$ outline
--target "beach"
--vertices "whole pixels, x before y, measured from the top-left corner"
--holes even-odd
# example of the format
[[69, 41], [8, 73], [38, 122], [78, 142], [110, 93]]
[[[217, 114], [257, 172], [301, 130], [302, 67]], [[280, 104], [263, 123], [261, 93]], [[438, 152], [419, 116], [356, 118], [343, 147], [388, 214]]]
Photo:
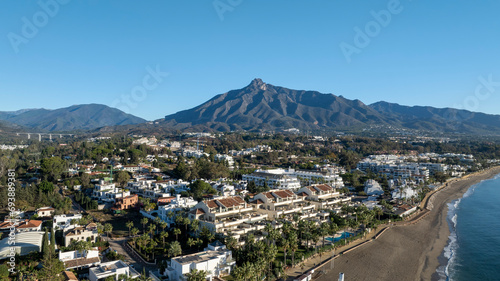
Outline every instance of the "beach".
[[391, 226], [379, 237], [371, 242], [339, 256], [332, 262], [327, 263], [322, 267], [315, 270], [325, 270], [327, 273], [315, 280], [324, 281], [337, 280], [340, 272], [345, 273], [345, 280], [439, 280], [436, 270], [440, 265], [439, 259], [447, 243], [450, 232], [446, 218], [448, 210], [447, 204], [454, 200], [462, 197], [469, 187], [485, 179], [491, 178], [500, 172], [500, 167], [496, 167], [477, 173], [458, 179], [450, 181], [432, 196], [432, 209], [423, 218], [412, 224]]

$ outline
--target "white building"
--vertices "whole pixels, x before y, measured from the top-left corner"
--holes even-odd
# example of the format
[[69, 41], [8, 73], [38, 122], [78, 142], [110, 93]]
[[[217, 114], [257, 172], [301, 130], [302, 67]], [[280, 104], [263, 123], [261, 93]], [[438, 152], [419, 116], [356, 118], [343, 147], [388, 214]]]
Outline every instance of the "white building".
[[183, 281], [186, 280], [185, 275], [195, 269], [200, 271], [202, 270], [207, 272], [207, 279], [211, 281], [214, 277], [218, 277], [222, 275], [227, 275], [231, 273], [231, 270], [235, 262], [232, 258], [232, 252], [226, 249], [226, 246], [217, 241], [216, 241], [208, 245], [203, 252], [172, 258], [170, 265], [165, 271], [165, 275], [169, 276], [169, 280], [179, 280]]
[[199, 203], [191, 197], [183, 197], [182, 198], [180, 194], [177, 194], [175, 199], [174, 199], [167, 205], [159, 206], [158, 209], [158, 217], [169, 224], [169, 225], [174, 223], [174, 216], [169, 216], [169, 213], [175, 214], [177, 212], [183, 209], [190, 209]]
[[122, 192], [122, 188], [120, 188], [116, 187], [115, 183], [111, 183], [107, 184], [103, 182], [105, 181], [100, 181], [100, 183], [95, 185], [92, 195], [92, 198], [96, 199], [100, 202], [109, 202], [113, 203], [117, 201], [115, 200], [122, 197], [122, 195], [125, 197], [130, 196], [130, 191], [123, 191], [123, 194]]
[[61, 215], [58, 215], [54, 216], [53, 221], [53, 227], [57, 229], [65, 229], [71, 227], [71, 221], [74, 220], [79, 220], [83, 217], [82, 216], [81, 214], [65, 214]]
[[264, 186], [264, 182], [272, 189], [283, 189], [298, 190], [301, 186], [300, 182], [295, 175], [292, 175], [289, 170], [282, 169], [278, 168], [279, 169], [265, 170], [257, 170], [251, 174], [241, 176], [243, 180], [249, 182], [253, 181], [256, 186]]
[[38, 231], [34, 231], [30, 232], [23, 232], [15, 234], [15, 244], [9, 244], [9, 237], [0, 240], [0, 260], [8, 258], [17, 254], [21, 256], [27, 255], [32, 252], [40, 252], [42, 248], [42, 243], [44, 232]]
[[364, 192], [369, 196], [379, 196], [384, 194], [384, 192], [383, 190], [377, 181], [370, 179], [365, 182]]
[[97, 250], [89, 250], [85, 251], [77, 251], [59, 252], [59, 258], [65, 265], [65, 269], [78, 268], [82, 268], [96, 266], [100, 264], [99, 251]]
[[223, 154], [217, 154], [214, 156], [214, 160], [218, 162], [227, 162], [229, 168], [234, 168], [234, 158], [231, 156]]
[[105, 280], [107, 277], [112, 276], [118, 281], [119, 275], [123, 274], [132, 279], [138, 278], [140, 275], [135, 269], [131, 267], [121, 260], [116, 260], [118, 261], [114, 261], [103, 263], [96, 267], [89, 268], [89, 280], [92, 281]]
[[391, 192], [393, 193], [391, 193], [393, 199], [399, 199], [410, 198], [414, 197], [417, 198], [418, 194], [419, 193], [415, 190], [409, 187], [401, 187]]

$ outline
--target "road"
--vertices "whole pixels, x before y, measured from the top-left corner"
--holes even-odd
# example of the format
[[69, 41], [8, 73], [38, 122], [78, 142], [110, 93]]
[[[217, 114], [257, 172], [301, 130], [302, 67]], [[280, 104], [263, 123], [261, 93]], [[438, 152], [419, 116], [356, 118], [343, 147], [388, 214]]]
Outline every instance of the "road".
[[146, 270], [146, 272], [152, 271], [156, 271], [158, 269], [156, 266], [147, 264], [142, 261], [138, 255], [138, 254], [131, 250], [127, 247], [125, 245], [127, 238], [118, 238], [109, 240], [110, 246], [112, 249], [117, 251], [117, 253], [122, 255], [125, 257], [125, 261], [130, 264], [140, 273], [142, 273], [144, 267]]

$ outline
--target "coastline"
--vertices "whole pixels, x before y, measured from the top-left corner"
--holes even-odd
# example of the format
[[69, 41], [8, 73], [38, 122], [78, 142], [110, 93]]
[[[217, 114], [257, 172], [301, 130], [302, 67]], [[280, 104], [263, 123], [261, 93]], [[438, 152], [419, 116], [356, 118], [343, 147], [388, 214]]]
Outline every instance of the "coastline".
[[448, 242], [450, 232], [447, 220], [448, 208], [448, 203], [460, 198], [473, 185], [487, 179], [491, 178], [500, 173], [500, 168], [498, 166], [457, 179], [450, 180], [438, 190], [429, 196], [427, 205], [431, 210], [415, 222], [392, 226], [375, 240], [335, 258], [333, 269], [330, 262], [317, 270], [323, 269], [327, 272], [315, 280], [324, 281], [337, 280], [339, 273], [343, 272], [347, 280], [440, 280], [436, 270], [446, 262], [443, 258], [443, 252]]

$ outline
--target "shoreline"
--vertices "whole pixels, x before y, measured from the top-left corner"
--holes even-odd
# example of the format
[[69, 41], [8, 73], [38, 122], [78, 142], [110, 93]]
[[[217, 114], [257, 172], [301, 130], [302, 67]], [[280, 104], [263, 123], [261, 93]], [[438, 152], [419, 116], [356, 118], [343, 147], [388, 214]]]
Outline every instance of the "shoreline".
[[[399, 225], [389, 226], [382, 235], [372, 241], [338, 256], [332, 261], [324, 264], [314, 271], [322, 270], [327, 272], [315, 280], [322, 281], [337, 280], [339, 273], [343, 272], [348, 280], [440, 280], [436, 270], [445, 262], [442, 257], [444, 249], [448, 243], [450, 232], [447, 220], [449, 202], [463, 197], [469, 188], [483, 180], [489, 179], [500, 173], [500, 165], [483, 171], [477, 172], [458, 179], [453, 179], [445, 183], [425, 200], [425, 206], [428, 211], [422, 211], [414, 217], [419, 217], [416, 221], [411, 220]], [[427, 212], [420, 217], [419, 214], [423, 212]]]

